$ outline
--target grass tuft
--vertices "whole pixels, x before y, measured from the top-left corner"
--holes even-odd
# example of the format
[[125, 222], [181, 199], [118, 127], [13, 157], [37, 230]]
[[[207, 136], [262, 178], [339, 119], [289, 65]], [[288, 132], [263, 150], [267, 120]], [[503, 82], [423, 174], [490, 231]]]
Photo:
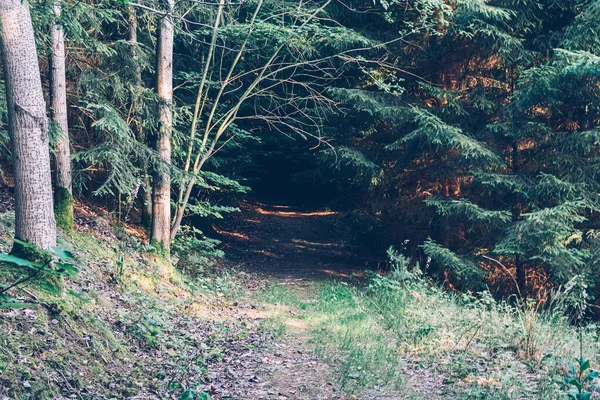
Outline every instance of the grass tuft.
[[[282, 334], [290, 319], [302, 319], [316, 352], [337, 367], [341, 386], [344, 391], [365, 393], [374, 389], [400, 392], [407, 398], [430, 394], [431, 398], [484, 399], [549, 399], [566, 398], [565, 388], [559, 383], [568, 362], [578, 356], [580, 343], [577, 330], [569, 323], [564, 306], [560, 301], [545, 307], [516, 307], [508, 302], [496, 302], [488, 292], [470, 295], [450, 293], [434, 286], [421, 278], [404, 280], [375, 276], [368, 287], [361, 288], [338, 282], [311, 283], [306, 286], [270, 285], [260, 296], [259, 300], [271, 305], [273, 315], [265, 326]], [[591, 359], [592, 369], [600, 366], [597, 328], [590, 326], [582, 331], [583, 353]]]

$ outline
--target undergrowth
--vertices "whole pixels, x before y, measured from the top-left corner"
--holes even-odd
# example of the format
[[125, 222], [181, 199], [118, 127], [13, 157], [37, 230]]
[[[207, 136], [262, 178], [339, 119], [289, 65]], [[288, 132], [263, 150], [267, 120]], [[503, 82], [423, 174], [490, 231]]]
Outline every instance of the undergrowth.
[[[489, 399], [566, 399], [576, 381], [565, 379], [570, 373], [576, 378], [571, 361], [584, 353], [593, 369], [600, 364], [597, 326], [591, 324], [577, 330], [565, 311], [573, 307], [566, 299], [572, 297], [573, 285], [555, 293], [553, 303], [540, 306], [515, 304], [513, 300], [497, 301], [487, 292], [461, 294], [445, 291], [423, 278], [419, 268], [409, 268], [408, 259], [395, 259], [393, 272], [387, 276], [372, 275], [367, 286], [332, 281], [310, 284], [308, 297], [288, 286], [270, 285], [259, 299], [271, 305], [274, 316], [266, 322], [270, 331], [285, 332], [286, 319], [291, 315], [303, 319], [316, 352], [337, 366], [343, 391], [364, 393], [379, 388], [402, 393], [403, 398], [424, 398]], [[596, 373], [584, 383], [593, 391]]]
[[[64, 291], [49, 290], [44, 277], [27, 281], [10, 289], [10, 295], [27, 307], [0, 308], [0, 398], [22, 399], [89, 398], [111, 397], [116, 398], [149, 398], [151, 392], [166, 398], [210, 398], [199, 389], [207, 380], [208, 364], [223, 357], [228, 350], [225, 343], [244, 343], [248, 328], [219, 321], [209, 313], [216, 307], [222, 307], [240, 296], [241, 290], [233, 271], [220, 273], [206, 271], [191, 277], [153, 254], [152, 249], [124, 231], [122, 226], [113, 227], [99, 218], [98, 226], [91, 231], [72, 231], [63, 243], [66, 248], [74, 250], [78, 261], [83, 266], [77, 274], [67, 274]], [[0, 288], [16, 281], [14, 266], [2, 265], [0, 269]], [[0, 236], [8, 238], [4, 233], [13, 225], [14, 213], [0, 215]], [[7, 239], [0, 250], [8, 252], [10, 244]]]

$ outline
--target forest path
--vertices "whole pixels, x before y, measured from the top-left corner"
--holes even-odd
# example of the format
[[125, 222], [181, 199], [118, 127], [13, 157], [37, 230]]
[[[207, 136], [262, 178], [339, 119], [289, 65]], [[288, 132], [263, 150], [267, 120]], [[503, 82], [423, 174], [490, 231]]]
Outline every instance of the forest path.
[[365, 269], [367, 259], [350, 245], [352, 235], [351, 226], [342, 213], [326, 210], [311, 210], [285, 205], [272, 205], [256, 202], [242, 202], [240, 212], [216, 225], [215, 230], [221, 235], [226, 247], [225, 251], [231, 261], [237, 261], [248, 270], [266, 278], [279, 279], [295, 279], [314, 280], [330, 278], [347, 278], [354, 273], [359, 274]]
[[261, 364], [252, 372], [255, 385], [243, 385], [244, 395], [238, 391], [238, 399], [318, 400], [333, 399], [347, 400], [354, 399], [386, 400], [399, 399], [440, 399], [435, 394], [442, 382], [442, 378], [428, 371], [420, 371], [417, 379], [413, 379], [412, 371], [406, 371], [406, 388], [401, 392], [392, 392], [382, 388], [360, 389], [349, 392], [341, 390], [339, 370], [335, 357], [328, 357], [327, 361], [315, 354], [314, 336], [308, 323], [303, 320], [302, 311], [295, 307], [275, 306], [260, 302], [261, 291], [279, 288], [283, 290], [282, 302], [295, 301], [310, 304], [319, 293], [319, 284], [326, 280], [347, 281], [361, 278], [365, 269], [369, 268], [367, 258], [351, 245], [352, 233], [351, 223], [343, 214], [327, 210], [309, 210], [283, 205], [271, 205], [255, 202], [243, 202], [240, 207], [242, 212], [213, 226], [224, 242], [228, 261], [232, 266], [239, 265], [253, 275], [252, 289], [259, 297], [257, 310], [248, 312], [246, 317], [283, 331], [271, 348], [264, 353]]

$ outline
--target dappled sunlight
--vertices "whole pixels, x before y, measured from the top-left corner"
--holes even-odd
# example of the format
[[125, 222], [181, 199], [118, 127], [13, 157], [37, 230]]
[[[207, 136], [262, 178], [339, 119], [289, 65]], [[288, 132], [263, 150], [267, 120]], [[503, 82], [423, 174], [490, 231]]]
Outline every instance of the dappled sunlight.
[[337, 243], [323, 243], [311, 241], [309, 241], [302, 239], [292, 239], [292, 242], [295, 243], [301, 244], [306, 246], [325, 247], [338, 247], [342, 246], [341, 244]]
[[287, 217], [303, 217], [324, 216], [337, 215], [340, 213], [332, 211], [308, 211], [304, 212], [300, 211], [286, 211], [268, 210], [261, 207], [256, 207], [255, 210], [259, 213], [265, 215], [271, 215]]
[[270, 207], [280, 209], [290, 209], [293, 207], [289, 205], [267, 205], [260, 203], [261, 205]]
[[503, 383], [496, 378], [492, 376], [488, 377], [482, 376], [470, 376], [464, 379], [465, 383], [477, 384], [478, 386], [497, 387], [499, 388], [503, 386]]
[[264, 250], [249, 250], [247, 251], [251, 253], [263, 255], [270, 258], [274, 258], [278, 259], [285, 258], [281, 255], [275, 254], [271, 252]]
[[352, 277], [364, 278], [366, 277], [363, 271], [342, 272], [329, 269], [320, 269], [319, 271], [331, 277], [344, 278], [354, 278]]
[[221, 229], [214, 225], [213, 224], [213, 228], [215, 232], [221, 235], [233, 238], [245, 240], [249, 240], [249, 236], [245, 234], [237, 232], [228, 231]]
[[135, 284], [143, 290], [148, 293], [151, 293], [155, 291], [155, 284], [153, 279], [152, 278], [137, 274], [130, 274], [130, 281]]
[[308, 328], [306, 321], [305, 321], [301, 319], [293, 318], [290, 318], [286, 319], [285, 324], [287, 327], [292, 328], [296, 330], [307, 330]]

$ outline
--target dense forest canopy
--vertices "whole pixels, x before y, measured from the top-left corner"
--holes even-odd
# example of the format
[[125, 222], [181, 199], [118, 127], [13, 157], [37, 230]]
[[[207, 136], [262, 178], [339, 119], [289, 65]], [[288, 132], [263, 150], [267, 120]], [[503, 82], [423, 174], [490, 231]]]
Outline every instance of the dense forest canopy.
[[[55, 208], [59, 225], [68, 230], [73, 225], [71, 194], [103, 205], [120, 219], [134, 219], [149, 228], [153, 245], [168, 252], [172, 242], [190, 234], [216, 252], [215, 243], [195, 229], [236, 210], [238, 195], [252, 191], [270, 197], [294, 192], [296, 202], [325, 204], [347, 210], [356, 221], [355, 239], [380, 255], [387, 246], [406, 242], [411, 254], [427, 264], [429, 272], [452, 285], [473, 289], [489, 284], [506, 294], [566, 283], [575, 276], [583, 276], [592, 287], [596, 280], [598, 188], [598, 67], [600, 2], [594, 1], [526, 0], [486, 1], [482, 0], [334, 1], [287, 2], [262, 0], [238, 2], [78, 2], [29, 2], [43, 91], [51, 121], [47, 127], [53, 159]], [[19, 156], [17, 148], [9, 146], [12, 107], [10, 97], [2, 112], [5, 171]], [[8, 88], [11, 72], [4, 66]]]

